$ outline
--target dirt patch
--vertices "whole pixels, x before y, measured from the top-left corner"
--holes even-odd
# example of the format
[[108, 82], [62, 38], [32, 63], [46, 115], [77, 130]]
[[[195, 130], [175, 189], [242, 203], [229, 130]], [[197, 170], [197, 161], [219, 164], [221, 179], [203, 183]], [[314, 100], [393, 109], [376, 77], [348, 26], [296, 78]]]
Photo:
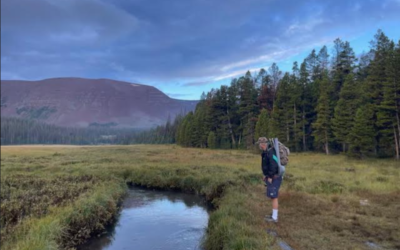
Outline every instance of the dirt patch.
[[[381, 195], [365, 194], [361, 196], [351, 195], [331, 195], [314, 195], [300, 192], [282, 191], [280, 195], [279, 219], [279, 223], [275, 225], [266, 224], [267, 229], [276, 231], [278, 235], [294, 249], [298, 250], [307, 249], [371, 249], [365, 242], [372, 242], [384, 248], [393, 249], [400, 249], [400, 231], [398, 226], [400, 222], [399, 214], [400, 208], [398, 193]], [[259, 187], [255, 192], [257, 192], [257, 196], [265, 201], [261, 206], [262, 208], [257, 215], [261, 219], [271, 211], [271, 205], [264, 195], [265, 191], [263, 187]], [[359, 200], [369, 198], [369, 204], [364, 206], [360, 204]]]

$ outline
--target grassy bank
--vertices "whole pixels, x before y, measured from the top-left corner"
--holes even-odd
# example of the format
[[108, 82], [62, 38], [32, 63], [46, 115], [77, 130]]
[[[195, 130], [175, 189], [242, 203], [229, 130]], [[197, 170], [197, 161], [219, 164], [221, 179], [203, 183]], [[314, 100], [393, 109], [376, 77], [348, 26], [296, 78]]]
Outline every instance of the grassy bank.
[[176, 189], [202, 195], [217, 208], [211, 215], [205, 243], [206, 249], [279, 249], [274, 238], [266, 233], [267, 228], [274, 230], [295, 249], [369, 249], [365, 242], [370, 241], [388, 248], [400, 248], [399, 216], [400, 180], [398, 163], [390, 160], [373, 160], [365, 161], [349, 160], [343, 156], [327, 156], [315, 154], [295, 154], [291, 157], [287, 175], [284, 180], [280, 202], [280, 221], [278, 226], [266, 224], [263, 220], [264, 215], [270, 213], [270, 203], [265, 198], [265, 189], [260, 180], [260, 156], [241, 151], [183, 148], [173, 145], [137, 145], [125, 146], [72, 147], [68, 146], [14, 146], [1, 148], [1, 221], [2, 249], [54, 249], [71, 247], [102, 231], [105, 225], [112, 221], [126, 188], [125, 183], [134, 183], [150, 187]]

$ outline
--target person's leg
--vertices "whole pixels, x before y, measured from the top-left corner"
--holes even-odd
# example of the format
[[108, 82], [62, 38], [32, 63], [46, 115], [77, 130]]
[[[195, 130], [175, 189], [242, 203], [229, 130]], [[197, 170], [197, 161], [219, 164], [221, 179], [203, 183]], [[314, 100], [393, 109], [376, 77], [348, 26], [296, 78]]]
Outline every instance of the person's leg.
[[273, 200], [272, 198], [272, 208], [274, 209], [278, 209], [278, 198], [274, 198]]
[[274, 198], [273, 200], [272, 198], [272, 218], [275, 220], [279, 219], [278, 218], [278, 198]]
[[272, 212], [271, 216], [267, 217], [266, 216], [266, 221], [271, 222], [277, 222], [278, 218], [278, 192], [281, 182], [281, 177], [280, 177], [272, 179], [274, 180], [271, 182], [273, 183], [267, 184], [267, 197], [271, 198], [272, 206]]
[[282, 176], [277, 177], [279, 178], [274, 179], [273, 183], [275, 188], [276, 188], [276, 198], [272, 198], [272, 219], [276, 221], [278, 220], [278, 199], [279, 189], [281, 185], [282, 180]]

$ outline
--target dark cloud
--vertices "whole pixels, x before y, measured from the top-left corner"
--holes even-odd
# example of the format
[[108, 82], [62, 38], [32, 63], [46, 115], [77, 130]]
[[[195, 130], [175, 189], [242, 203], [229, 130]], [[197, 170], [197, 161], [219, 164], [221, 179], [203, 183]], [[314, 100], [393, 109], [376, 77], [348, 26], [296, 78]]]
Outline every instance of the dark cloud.
[[262, 63], [266, 64], [284, 59], [303, 50], [329, 42], [339, 35], [349, 36], [362, 31], [381, 21], [399, 22], [400, 4], [398, 0], [374, 1], [370, 0], [348, 1], [343, 0], [311, 1], [300, 1], [296, 0], [282, 1], [248, 0], [219, 1], [205, 0], [157, 0], [153, 1], [141, 0], [116, 0], [112, 1], [88, 0], [1, 0], [1, 50], [2, 78], [36, 79], [59, 76], [104, 77], [140, 82], [153, 81], [164, 81], [169, 82], [179, 79], [186, 82], [185, 86], [198, 86], [228, 77], [232, 77], [236, 72], [258, 67]]

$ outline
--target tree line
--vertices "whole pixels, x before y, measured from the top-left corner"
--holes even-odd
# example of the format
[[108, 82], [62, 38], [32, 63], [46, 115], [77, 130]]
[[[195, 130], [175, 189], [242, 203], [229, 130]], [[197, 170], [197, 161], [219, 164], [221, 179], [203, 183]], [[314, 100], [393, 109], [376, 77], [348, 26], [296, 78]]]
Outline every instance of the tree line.
[[141, 131], [130, 129], [120, 129], [101, 127], [80, 128], [64, 127], [48, 124], [30, 119], [24, 119], [9, 117], [1, 117], [1, 145], [32, 144], [67, 144], [82, 145], [105, 144], [128, 144], [135, 143], [136, 137]]
[[[267, 71], [263, 69], [253, 75], [249, 72], [242, 76], [231, 81], [230, 86], [225, 85], [202, 94], [201, 99], [194, 112], [190, 112], [176, 122], [175, 130], [169, 133], [170, 141], [188, 147], [231, 148], [248, 149], [253, 147], [259, 136], [277, 137], [293, 151], [321, 151], [327, 154], [341, 152], [361, 158], [369, 156], [384, 157], [393, 156], [399, 159], [400, 143], [400, 41], [396, 43], [389, 38], [379, 29], [371, 42], [371, 48], [369, 52], [356, 56], [349, 42], [336, 39], [330, 56], [325, 45], [319, 51], [313, 50], [300, 65], [294, 61], [292, 71], [283, 73], [275, 63]], [[159, 130], [167, 131], [160, 126]]]
[[1, 145], [43, 144], [61, 144], [84, 145], [113, 144], [171, 144], [175, 143], [175, 134], [181, 121], [182, 121], [184, 116], [180, 113], [172, 122], [169, 117], [165, 125], [160, 126], [144, 131], [141, 129], [115, 128], [108, 126], [91, 126], [83, 128], [73, 127], [65, 127], [49, 124], [33, 119], [26, 119], [11, 117], [1, 117]]

